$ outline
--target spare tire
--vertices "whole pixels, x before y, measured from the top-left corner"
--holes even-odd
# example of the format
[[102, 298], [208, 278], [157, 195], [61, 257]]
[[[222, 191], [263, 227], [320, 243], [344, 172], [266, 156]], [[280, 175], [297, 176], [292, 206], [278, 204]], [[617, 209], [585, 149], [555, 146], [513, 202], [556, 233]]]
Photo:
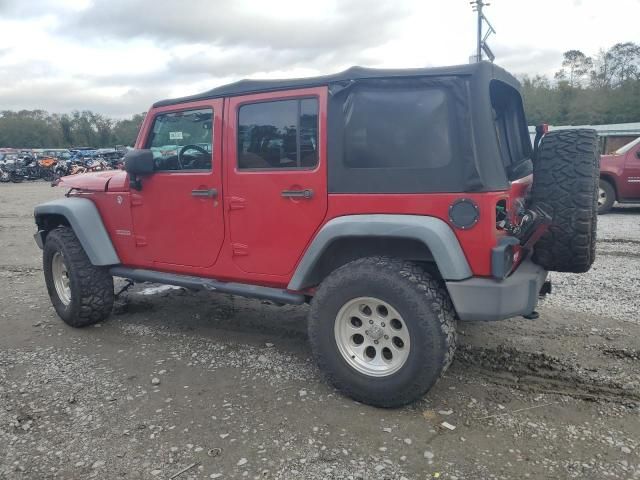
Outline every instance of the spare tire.
[[548, 270], [562, 272], [582, 273], [589, 270], [595, 259], [595, 248], [597, 224], [597, 209], [599, 170], [598, 137], [595, 130], [587, 129], [551, 131], [543, 137], [533, 169], [533, 181], [531, 197], [532, 204], [541, 207], [552, 217], [552, 222], [548, 230], [534, 246], [533, 261]]

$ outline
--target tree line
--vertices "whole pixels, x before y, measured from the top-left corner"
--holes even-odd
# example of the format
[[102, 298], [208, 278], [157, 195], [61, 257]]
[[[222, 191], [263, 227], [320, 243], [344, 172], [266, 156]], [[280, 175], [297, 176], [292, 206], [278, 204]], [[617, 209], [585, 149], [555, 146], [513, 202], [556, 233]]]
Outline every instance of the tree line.
[[548, 123], [558, 125], [609, 124], [615, 123], [640, 122], [640, 45], [632, 42], [617, 43], [607, 50], [602, 49], [592, 56], [588, 56], [580, 50], [571, 50], [564, 52], [561, 68], [556, 72], [553, 79], [543, 75], [525, 76], [521, 78], [525, 108], [529, 124]]
[[[579, 50], [570, 50], [564, 53], [561, 67], [552, 78], [542, 75], [521, 77], [523, 97], [529, 124], [549, 123], [557, 125], [606, 124], [613, 123], [640, 122], [640, 45], [631, 42], [617, 44], [606, 50], [601, 50], [591, 57]], [[76, 146], [111, 147], [118, 145], [133, 145], [145, 114], [135, 114], [130, 118], [116, 120], [92, 111], [75, 111], [70, 114], [51, 114], [42, 110], [30, 110], [12, 111], [0, 111], [0, 147], [29, 148], [63, 148]]]
[[145, 114], [135, 114], [131, 118], [115, 120], [103, 115], [88, 110], [82, 111], [75, 111], [70, 114], [51, 114], [43, 110], [28, 110], [12, 111], [6, 110], [0, 112], [0, 147], [25, 148], [53, 148], [86, 147], [108, 148], [118, 145], [133, 146]]

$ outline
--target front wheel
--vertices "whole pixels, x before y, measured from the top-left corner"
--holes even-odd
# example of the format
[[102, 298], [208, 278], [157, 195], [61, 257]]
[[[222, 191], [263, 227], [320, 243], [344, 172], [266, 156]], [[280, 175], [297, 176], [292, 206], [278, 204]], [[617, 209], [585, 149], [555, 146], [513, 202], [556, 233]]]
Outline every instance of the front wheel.
[[598, 214], [604, 214], [608, 212], [612, 207], [615, 201], [615, 191], [612, 185], [606, 180], [601, 179], [599, 180], [598, 201]]
[[58, 227], [47, 234], [43, 255], [43, 265], [45, 280], [48, 292], [55, 310], [65, 323], [74, 327], [81, 327], [93, 324], [103, 320], [111, 313], [114, 301], [114, 292], [113, 279], [106, 268], [92, 265], [77, 237], [70, 227]]
[[396, 407], [418, 400], [431, 388], [453, 360], [456, 342], [454, 309], [443, 284], [415, 263], [386, 257], [371, 257], [354, 261], [336, 270], [323, 281], [312, 301], [309, 319], [309, 337], [315, 359], [328, 378], [340, 391], [361, 402], [380, 407]]

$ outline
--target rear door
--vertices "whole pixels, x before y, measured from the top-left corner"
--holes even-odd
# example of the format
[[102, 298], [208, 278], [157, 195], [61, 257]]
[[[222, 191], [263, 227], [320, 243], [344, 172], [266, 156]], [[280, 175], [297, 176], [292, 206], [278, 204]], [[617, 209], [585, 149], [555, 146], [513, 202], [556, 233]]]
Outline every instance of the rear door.
[[185, 271], [212, 266], [216, 261], [224, 239], [224, 222], [221, 198], [222, 194], [222, 100], [211, 100], [162, 108], [152, 112], [153, 118], [149, 123], [142, 142], [138, 147], [151, 149], [154, 155], [155, 172], [141, 179], [141, 191], [131, 190], [131, 208], [134, 227], [135, 243], [141, 257], [159, 269]]
[[292, 272], [299, 258], [324, 219], [327, 210], [326, 139], [325, 125], [326, 113], [326, 87], [283, 92], [242, 96], [229, 99], [226, 108], [225, 170], [225, 200], [228, 216], [233, 262], [245, 272], [284, 276]]

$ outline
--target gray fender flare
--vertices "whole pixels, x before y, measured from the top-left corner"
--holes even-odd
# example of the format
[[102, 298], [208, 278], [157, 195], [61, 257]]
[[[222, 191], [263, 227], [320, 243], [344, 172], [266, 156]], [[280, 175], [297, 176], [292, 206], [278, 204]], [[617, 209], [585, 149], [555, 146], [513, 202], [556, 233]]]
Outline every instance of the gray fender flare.
[[65, 217], [75, 233], [92, 264], [98, 266], [119, 264], [120, 261], [102, 221], [100, 214], [95, 205], [91, 200], [84, 198], [67, 197], [38, 205], [33, 209], [37, 224], [40, 217], [53, 214]]
[[339, 217], [331, 220], [324, 225], [311, 243], [297, 267], [291, 280], [288, 285], [288, 289], [295, 291], [310, 287], [309, 282], [309, 276], [324, 252], [332, 242], [339, 238], [365, 236], [393, 238], [412, 239], [423, 242], [430, 250], [441, 274], [444, 279], [454, 281], [463, 280], [471, 277], [472, 273], [462, 249], [455, 235], [449, 225], [442, 220], [434, 217], [413, 215], [398, 215], [374, 214], [372, 215], [353, 215]]

